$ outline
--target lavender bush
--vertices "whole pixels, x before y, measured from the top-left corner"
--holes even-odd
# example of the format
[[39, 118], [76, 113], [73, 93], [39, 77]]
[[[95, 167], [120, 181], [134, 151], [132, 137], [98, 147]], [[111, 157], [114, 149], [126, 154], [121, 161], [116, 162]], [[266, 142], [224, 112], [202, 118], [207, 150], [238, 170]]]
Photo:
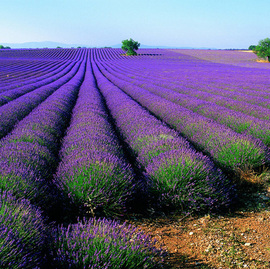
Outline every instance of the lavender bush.
[[51, 244], [51, 250], [54, 262], [54, 268], [70, 268], [115, 269], [127, 268], [131, 269], [148, 268], [158, 268], [160, 262], [162, 261], [163, 251], [155, 247], [155, 243], [150, 236], [146, 235], [135, 227], [117, 222], [104, 219], [90, 219], [81, 221], [76, 224], [70, 225], [66, 227], [61, 226], [54, 230], [54, 238]]
[[29, 203], [29, 201], [24, 199], [19, 201], [12, 197], [10, 193], [6, 192], [1, 192], [0, 195], [0, 268], [22, 268], [20, 269], [28, 268], [39, 268], [44, 263], [45, 259], [44, 255], [45, 251], [46, 233], [45, 231], [46, 227], [44, 224], [43, 219], [40, 212]]

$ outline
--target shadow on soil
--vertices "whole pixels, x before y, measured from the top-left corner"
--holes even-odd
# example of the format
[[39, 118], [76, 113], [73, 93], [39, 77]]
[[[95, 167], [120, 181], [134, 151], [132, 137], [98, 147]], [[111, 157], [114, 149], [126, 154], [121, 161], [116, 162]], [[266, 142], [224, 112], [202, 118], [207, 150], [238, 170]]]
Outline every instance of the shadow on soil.
[[180, 253], [170, 253], [168, 257], [165, 260], [165, 267], [163, 268], [170, 269], [182, 268], [188, 269], [192, 268], [203, 269], [214, 269], [214, 267], [212, 267], [206, 264], [201, 260], [192, 258], [186, 255], [184, 255]]

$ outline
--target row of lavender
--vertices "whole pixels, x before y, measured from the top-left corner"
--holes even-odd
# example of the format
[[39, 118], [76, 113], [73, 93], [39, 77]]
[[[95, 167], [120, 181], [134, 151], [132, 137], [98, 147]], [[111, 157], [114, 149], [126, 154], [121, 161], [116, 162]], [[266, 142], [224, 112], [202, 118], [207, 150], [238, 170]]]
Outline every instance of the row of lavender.
[[230, 205], [233, 191], [227, 179], [223, 177], [220, 171], [215, 169], [214, 165], [209, 159], [193, 150], [191, 146], [188, 142], [153, 116], [111, 83], [103, 76], [94, 63], [94, 73], [97, 79], [97, 84], [105, 98], [111, 113], [121, 134], [134, 153], [141, 168], [145, 172], [147, 193], [149, 201], [155, 201], [160, 207], [172, 207], [186, 209], [189, 207], [193, 210], [202, 210], [205, 208], [210, 211]]
[[86, 218], [75, 224], [64, 226], [53, 227], [52, 224], [47, 224], [44, 220], [44, 216], [40, 210], [34, 206], [26, 199], [17, 200], [10, 192], [1, 192], [0, 197], [0, 207], [1, 211], [0, 220], [0, 264], [1, 268], [60, 268], [106, 268], [129, 268], [133, 269], [140, 268], [158, 268], [162, 261], [163, 251], [154, 247], [155, 243], [150, 236], [146, 235], [135, 227], [125, 224], [121, 224], [117, 221], [102, 219]]
[[[35, 73], [32, 71], [44, 71], [48, 65], [52, 64], [49, 62], [46, 63], [38, 61], [29, 61], [27, 65], [26, 63], [21, 70], [22, 66], [19, 66], [17, 61], [12, 61], [9, 65], [6, 61], [5, 65], [1, 65], [1, 73], [0, 82], [1, 88], [11, 83], [15, 80], [15, 78], [20, 76], [20, 81], [23, 80], [32, 72], [35, 77], [39, 73]], [[9, 75], [12, 74], [11, 76]]]
[[73, 49], [75, 48], [67, 49], [61, 49], [63, 48], [55, 49], [51, 49], [45, 48], [43, 49], [22, 49], [6, 50], [2, 50], [0, 51], [0, 55], [1, 59], [7, 59], [11, 60], [13, 59], [17, 60], [26, 59], [44, 59], [45, 61], [49, 59], [49, 60], [53, 59], [74, 60], [79, 60], [77, 53], [83, 49]]
[[110, 80], [140, 103], [142, 105], [178, 131], [184, 136], [188, 138], [195, 146], [212, 157], [217, 164], [223, 169], [229, 172], [233, 172], [238, 168], [242, 169], [247, 165], [253, 168], [259, 167], [269, 163], [269, 150], [261, 141], [251, 137], [246, 134], [240, 134], [225, 126], [207, 118], [157, 95], [150, 92], [144, 88], [139, 87], [120, 79], [106, 71], [106, 69], [101, 67], [103, 72]]
[[[68, 196], [71, 203], [75, 205], [78, 215], [79, 211], [84, 214], [88, 212], [88, 216], [104, 215], [114, 217], [126, 212], [126, 207], [133, 198], [135, 192], [138, 188], [138, 184], [135, 179], [133, 170], [126, 160], [124, 152], [107, 113], [102, 97], [96, 87], [95, 80], [88, 62], [84, 80], [81, 86], [77, 101], [73, 111], [72, 118], [60, 151], [61, 161], [54, 178], [56, 186]], [[62, 268], [131, 268], [156, 267], [161, 260], [155, 261], [156, 257], [163, 255], [162, 251], [154, 247], [154, 243], [150, 237], [140, 232], [134, 227], [125, 224], [121, 225], [114, 221], [90, 219], [76, 224], [58, 228], [53, 238], [54, 263]]]
[[[59, 143], [67, 122], [81, 82], [84, 74], [84, 67], [82, 62], [80, 69], [75, 68], [75, 73], [71, 76], [69, 81], [59, 88], [52, 94], [26, 117], [17, 124], [10, 134], [1, 140], [0, 148], [1, 176], [1, 190], [6, 194], [1, 197], [2, 209], [6, 209], [1, 219], [1, 240], [8, 243], [4, 244], [1, 253], [1, 267], [8, 268], [31, 268], [42, 266], [44, 262], [45, 248], [47, 241], [47, 228], [46, 230], [43, 217], [40, 213], [40, 209], [48, 214], [55, 209], [56, 203], [55, 190], [51, 181], [52, 174], [57, 163]], [[15, 203], [10, 197], [10, 192], [18, 201]], [[15, 211], [19, 213], [13, 217]]]
[[[16, 88], [28, 84], [32, 83], [35, 78], [35, 83], [37, 80], [41, 80], [43, 75], [50, 72], [54, 65], [63, 65], [66, 61], [66, 63], [70, 63], [72, 61], [76, 61], [80, 59], [82, 54], [83, 50], [77, 50], [75, 56], [69, 58], [69, 53], [66, 52], [68, 58], [63, 60], [61, 59], [54, 59], [54, 53], [52, 52], [49, 58], [45, 60], [40, 58], [34, 59], [24, 59], [21, 65], [18, 64], [18, 60], [10, 59], [1, 59], [2, 64], [0, 69], [1, 73], [0, 82], [1, 92], [14, 88]], [[49, 72], [45, 72], [47, 68]], [[12, 52], [9, 53], [12, 54]]]
[[[35, 66], [32, 70], [27, 69], [15, 75], [13, 70], [12, 73], [12, 77], [6, 83], [2, 83], [0, 84], [1, 90], [1, 92], [4, 92], [8, 90], [20, 87], [26, 84], [30, 84], [32, 82], [28, 80], [30, 79], [33, 82], [39, 81], [43, 79], [43, 77], [48, 77], [52, 71], [56, 70], [63, 65], [64, 62], [50, 62], [39, 66]], [[16, 78], [19, 78], [19, 81], [16, 81]]]
[[[17, 99], [6, 106], [3, 106], [1, 118], [2, 128], [1, 138], [5, 135], [13, 128], [13, 131], [1, 141], [1, 204], [1, 241], [0, 262], [1, 268], [33, 268], [41, 266], [43, 262], [45, 246], [47, 238], [47, 228], [44, 222], [44, 218], [37, 206], [48, 211], [47, 206], [52, 206], [53, 198], [51, 194], [50, 185], [47, 181], [52, 167], [57, 159], [57, 149], [53, 148], [57, 143], [63, 130], [63, 120], [66, 117], [67, 109], [61, 111], [65, 106], [70, 108], [70, 102], [74, 102], [74, 94], [70, 94], [72, 83], [65, 84], [76, 74], [78, 66], [69, 73], [69, 76], [64, 79], [53, 83], [40, 90]], [[32, 109], [46, 99], [49, 95], [50, 97], [33, 111], [28, 117], [25, 117]], [[68, 96], [66, 102], [61, 101], [67, 94]], [[81, 78], [83, 77], [83, 68], [80, 73]], [[23, 118], [14, 128], [14, 124]], [[51, 113], [51, 109], [55, 110], [54, 114]], [[59, 86], [66, 84], [62, 89]], [[21, 111], [26, 105], [27, 109]], [[56, 89], [57, 91], [50, 96]]]
[[[253, 116], [247, 115], [242, 112], [232, 110], [226, 107], [222, 107], [214, 103], [208, 101], [202, 100], [194, 96], [191, 96], [183, 93], [182, 94], [183, 90], [176, 91], [171, 89], [173, 88], [169, 86], [157, 86], [156, 83], [147, 79], [139, 77], [136, 77], [136, 80], [128, 77], [127, 75], [121, 72], [117, 71], [104, 63], [102, 66], [114, 76], [131, 84], [148, 90], [148, 91], [179, 105], [184, 107], [208, 118], [212, 119], [221, 124], [225, 125], [229, 127], [238, 133], [245, 133], [250, 135], [263, 141], [265, 145], [270, 146], [270, 126], [268, 121], [259, 119]], [[267, 112], [263, 115], [270, 117], [270, 110], [264, 109]], [[194, 95], [196, 91], [192, 91]]]
[[[137, 61], [136, 68], [127, 61], [121, 61], [107, 62], [116, 69], [118, 73], [123, 73], [127, 76], [134, 79], [142, 79], [159, 86], [171, 89], [175, 91], [205, 100], [217, 103], [218, 105], [225, 106], [231, 109], [236, 110], [245, 111], [245, 113], [257, 114], [256, 110], [259, 109], [262, 117], [267, 110], [260, 110], [264, 107], [269, 108], [269, 75], [267, 70], [249, 69], [245, 68], [233, 67], [204, 62], [197, 61], [193, 59], [188, 61], [177, 63], [164, 65], [162, 61], [157, 61], [151, 70], [147, 69], [147, 61]], [[165, 73], [164, 68], [173, 69], [173, 67], [180, 72], [169, 72]], [[269, 110], [268, 115], [264, 118], [269, 119]], [[247, 105], [252, 109], [247, 109]], [[238, 79], [243, 77], [246, 79]]]
[[[82, 207], [87, 200], [87, 208], [96, 212], [96, 208], [105, 214], [112, 215], [125, 210], [126, 200], [131, 199], [135, 189], [136, 183], [133, 178], [132, 170], [125, 160], [119, 144], [106, 116], [106, 112], [89, 69], [85, 73], [85, 63], [83, 59], [72, 70], [70, 78], [63, 85], [57, 81], [58, 85], [53, 93], [49, 92], [49, 96], [28, 115], [26, 113], [11, 132], [1, 140], [0, 148], [1, 176], [1, 245], [1, 267], [16, 268], [31, 268], [51, 266], [58, 268], [88, 267], [97, 268], [130, 268], [151, 267], [155, 265], [154, 257], [162, 253], [153, 246], [152, 239], [128, 225], [121, 225], [117, 222], [104, 220], [85, 220], [73, 225], [51, 228], [44, 217], [54, 217], [63, 210], [73, 202]], [[84, 78], [77, 104], [74, 109], [71, 123], [61, 151], [62, 161], [54, 180], [52, 176], [58, 162], [58, 152], [61, 145], [61, 141], [73, 108], [79, 88]], [[78, 131], [84, 131], [81, 138], [89, 137], [80, 144], [72, 142]], [[100, 142], [100, 135], [93, 141], [97, 131], [103, 132], [103, 140]], [[75, 155], [80, 159], [73, 162], [69, 159]], [[84, 186], [77, 186], [81, 179], [85, 181]], [[28, 100], [32, 108], [37, 104]], [[84, 124], [80, 120], [86, 112]], [[87, 103], [96, 99], [92, 105]], [[92, 124], [87, 121], [93, 117]], [[19, 98], [10, 103], [16, 102]]]
[[68, 63], [66, 64], [62, 64], [59, 68], [53, 69], [55, 68], [51, 68], [48, 75], [43, 76], [38, 79], [32, 78], [25, 83], [24, 85], [14, 88], [14, 83], [12, 88], [1, 93], [0, 94], [0, 106], [1, 106], [25, 94], [32, 91], [37, 89], [43, 86], [46, 86], [51, 83], [59, 79], [64, 76], [64, 75], [69, 73], [74, 65], [76, 63]]

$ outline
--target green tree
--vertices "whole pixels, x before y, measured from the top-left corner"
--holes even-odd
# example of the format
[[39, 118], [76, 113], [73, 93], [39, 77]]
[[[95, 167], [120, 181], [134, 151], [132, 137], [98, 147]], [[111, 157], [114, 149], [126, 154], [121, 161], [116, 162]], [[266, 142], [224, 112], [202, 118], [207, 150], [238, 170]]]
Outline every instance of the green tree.
[[11, 49], [11, 48], [7, 46], [8, 47], [6, 47], [2, 45], [0, 45], [0, 49]]
[[129, 40], [127, 39], [128, 40], [123, 40], [122, 42], [122, 46], [121, 48], [125, 51], [126, 51], [127, 56], [128, 55], [137, 55], [137, 53], [135, 51], [136, 49], [137, 51], [140, 45], [141, 44], [137, 42], [130, 38]]
[[249, 50], [255, 50], [256, 46], [257, 45], [250, 45], [248, 49]]
[[265, 58], [267, 58], [270, 63], [270, 40], [269, 38], [265, 38], [265, 39], [259, 41], [258, 45], [257, 45], [253, 51], [259, 58], [267, 59]]

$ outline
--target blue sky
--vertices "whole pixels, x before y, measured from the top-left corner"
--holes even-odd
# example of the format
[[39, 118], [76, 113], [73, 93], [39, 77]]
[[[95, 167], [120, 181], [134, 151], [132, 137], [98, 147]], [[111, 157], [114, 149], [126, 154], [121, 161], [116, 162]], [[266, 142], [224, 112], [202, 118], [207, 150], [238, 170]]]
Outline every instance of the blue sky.
[[145, 45], [151, 45], [184, 47], [245, 48], [252, 44], [257, 44], [259, 40], [270, 36], [270, 21], [269, 16], [270, 0], [149, 0], [54, 0], [1, 0], [0, 13], [1, 22], [0, 27], [0, 43], [18, 43], [38, 41], [52, 41], [70, 44], [80, 44], [90, 46], [108, 46], [121, 43], [123, 39], [131, 38]]

